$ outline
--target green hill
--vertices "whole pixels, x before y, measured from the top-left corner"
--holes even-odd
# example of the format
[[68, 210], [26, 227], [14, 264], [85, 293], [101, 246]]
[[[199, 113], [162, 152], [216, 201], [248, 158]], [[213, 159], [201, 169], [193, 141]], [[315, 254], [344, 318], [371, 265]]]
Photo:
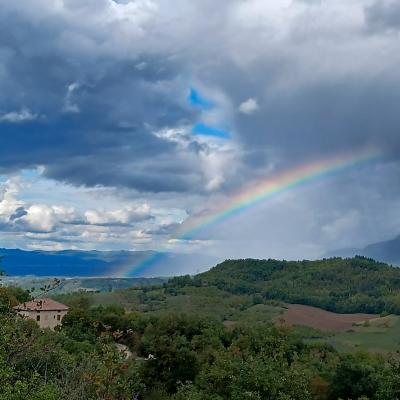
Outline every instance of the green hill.
[[[203, 286], [214, 286], [222, 290], [235, 294], [258, 294], [264, 299], [283, 301], [289, 303], [297, 303], [315, 306], [331, 311], [346, 313], [360, 312], [373, 313], [391, 313], [400, 314], [400, 269], [368, 258], [358, 256], [353, 258], [335, 258], [312, 261], [290, 261], [246, 259], [238, 260], [228, 260], [218, 265], [207, 272], [200, 274], [193, 278], [192, 285]], [[173, 278], [170, 283], [179, 282], [180, 278]]]

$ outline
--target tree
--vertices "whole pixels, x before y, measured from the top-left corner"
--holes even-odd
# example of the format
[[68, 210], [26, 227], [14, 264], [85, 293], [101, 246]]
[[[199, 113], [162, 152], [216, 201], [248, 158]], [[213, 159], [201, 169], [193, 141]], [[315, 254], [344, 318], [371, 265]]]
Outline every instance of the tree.
[[379, 377], [379, 386], [377, 390], [376, 396], [376, 400], [400, 400], [400, 361], [396, 358], [389, 360], [389, 366], [383, 370]]
[[363, 396], [370, 398], [375, 398], [376, 393], [380, 385], [382, 372], [384, 371], [384, 360], [381, 356], [362, 352], [352, 354], [346, 354], [342, 356], [335, 373], [332, 384], [332, 388], [330, 398], [333, 400], [340, 398], [347, 399], [357, 399]]

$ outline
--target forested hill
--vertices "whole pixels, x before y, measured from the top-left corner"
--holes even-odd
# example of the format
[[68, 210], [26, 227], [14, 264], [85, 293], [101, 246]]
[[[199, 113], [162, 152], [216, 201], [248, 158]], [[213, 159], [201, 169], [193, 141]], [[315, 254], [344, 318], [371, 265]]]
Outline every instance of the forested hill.
[[[332, 311], [341, 312], [395, 313], [400, 315], [400, 269], [368, 258], [358, 256], [353, 258], [335, 258], [312, 261], [290, 261], [243, 259], [239, 260], [228, 260], [218, 265], [207, 272], [197, 275], [193, 280], [193, 284], [205, 286], [215, 286], [226, 291], [237, 294], [258, 294], [264, 299], [274, 299], [292, 303], [297, 303], [316, 306]], [[178, 280], [183, 278], [174, 278]]]

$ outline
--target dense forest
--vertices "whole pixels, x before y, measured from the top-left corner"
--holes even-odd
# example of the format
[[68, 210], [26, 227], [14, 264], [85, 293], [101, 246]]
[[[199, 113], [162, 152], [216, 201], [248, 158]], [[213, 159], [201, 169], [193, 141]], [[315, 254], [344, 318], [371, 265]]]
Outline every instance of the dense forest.
[[[176, 277], [161, 285], [106, 293], [78, 293], [56, 297], [72, 307], [60, 326], [54, 331], [40, 329], [34, 321], [21, 318], [13, 312], [13, 305], [30, 299], [30, 292], [16, 287], [0, 287], [0, 400], [214, 400], [333, 400], [340, 399], [363, 400], [400, 400], [400, 358], [398, 352], [384, 353], [360, 351], [342, 352], [322, 340], [313, 340], [300, 329], [272, 322], [268, 313], [285, 306], [275, 299], [318, 305], [333, 309], [358, 310], [364, 297], [383, 305], [378, 311], [384, 311], [389, 297], [398, 295], [397, 269], [360, 257], [345, 260], [337, 259], [299, 262], [243, 260], [227, 261], [200, 275]], [[236, 317], [234, 325], [225, 324], [227, 317]]]

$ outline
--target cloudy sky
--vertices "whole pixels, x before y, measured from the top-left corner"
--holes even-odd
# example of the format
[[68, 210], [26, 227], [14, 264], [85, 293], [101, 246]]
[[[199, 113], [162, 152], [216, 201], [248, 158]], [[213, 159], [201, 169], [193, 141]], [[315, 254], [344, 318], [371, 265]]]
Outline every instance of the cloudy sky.
[[[0, 0], [0, 229], [1, 247], [32, 249], [167, 250], [180, 252], [209, 254], [218, 259], [230, 257], [265, 257], [312, 258], [336, 248], [361, 246], [400, 234], [400, 3], [395, 0], [174, 0], [136, 0], [132, 1], [94, 0]], [[173, 241], [178, 226], [228, 200], [241, 189], [288, 169], [344, 154], [356, 153], [370, 147], [381, 153], [379, 159], [292, 190], [255, 206], [238, 216], [210, 227], [193, 240]]]

